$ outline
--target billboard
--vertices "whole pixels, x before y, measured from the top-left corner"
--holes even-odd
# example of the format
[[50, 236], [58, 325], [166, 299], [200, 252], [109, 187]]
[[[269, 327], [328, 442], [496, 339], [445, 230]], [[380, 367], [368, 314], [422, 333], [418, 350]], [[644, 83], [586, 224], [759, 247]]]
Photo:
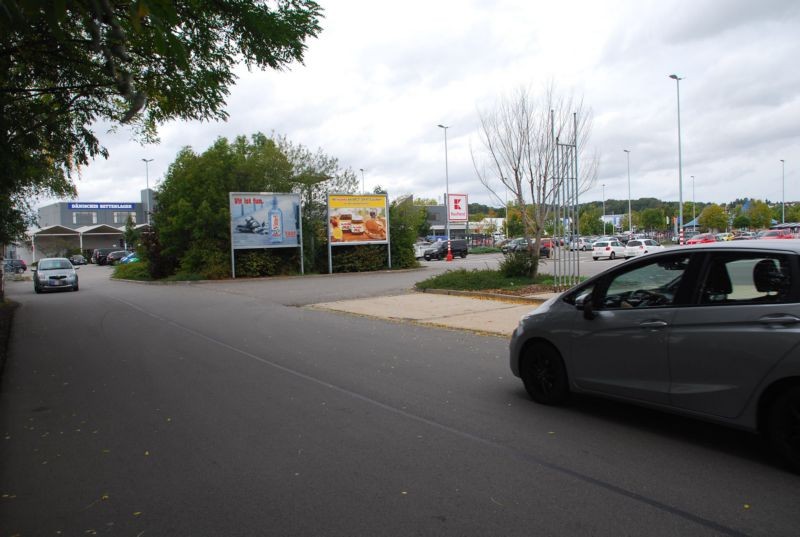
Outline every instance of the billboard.
[[387, 195], [361, 195], [329, 194], [328, 199], [328, 236], [330, 245], [384, 244], [388, 242]]
[[301, 246], [301, 232], [300, 195], [287, 193], [229, 193], [232, 249], [248, 249], [294, 247]]
[[448, 220], [452, 222], [464, 222], [468, 221], [468, 196], [465, 194], [448, 194]]

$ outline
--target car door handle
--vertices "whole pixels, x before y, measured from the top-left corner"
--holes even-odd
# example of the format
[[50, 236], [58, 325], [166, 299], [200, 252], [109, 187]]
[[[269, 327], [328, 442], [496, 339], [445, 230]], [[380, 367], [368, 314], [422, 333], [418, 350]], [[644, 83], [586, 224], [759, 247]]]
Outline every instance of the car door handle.
[[800, 318], [793, 315], [785, 314], [778, 314], [774, 315], [768, 315], [760, 318], [759, 322], [763, 324], [791, 324], [800, 323]]
[[669, 324], [665, 321], [661, 320], [653, 320], [649, 321], [644, 321], [639, 324], [640, 327], [646, 329], [657, 329], [666, 327]]

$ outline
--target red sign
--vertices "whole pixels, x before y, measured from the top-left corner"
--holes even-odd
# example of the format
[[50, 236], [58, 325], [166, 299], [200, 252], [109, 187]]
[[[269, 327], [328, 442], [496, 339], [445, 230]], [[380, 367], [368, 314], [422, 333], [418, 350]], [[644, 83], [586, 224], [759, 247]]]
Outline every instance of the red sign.
[[468, 196], [465, 194], [449, 194], [448, 199], [448, 217], [449, 221], [468, 221]]

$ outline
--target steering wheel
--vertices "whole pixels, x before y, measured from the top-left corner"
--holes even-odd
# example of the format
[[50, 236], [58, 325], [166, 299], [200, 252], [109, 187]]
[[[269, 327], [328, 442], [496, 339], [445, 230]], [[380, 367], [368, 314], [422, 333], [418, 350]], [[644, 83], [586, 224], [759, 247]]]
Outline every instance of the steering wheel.
[[656, 306], [666, 304], [668, 301], [667, 297], [661, 294], [655, 293], [648, 290], [640, 289], [633, 292], [629, 296], [629, 298], [639, 300], [639, 305]]

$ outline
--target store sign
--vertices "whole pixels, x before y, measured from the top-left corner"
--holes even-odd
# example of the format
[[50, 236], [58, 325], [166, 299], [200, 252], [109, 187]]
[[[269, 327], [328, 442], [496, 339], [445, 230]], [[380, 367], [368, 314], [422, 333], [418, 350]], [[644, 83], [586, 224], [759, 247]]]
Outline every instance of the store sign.
[[468, 196], [465, 194], [448, 194], [448, 219], [452, 222], [464, 222], [468, 221]]
[[328, 195], [328, 219], [329, 241], [332, 246], [341, 245], [372, 244], [388, 243], [387, 195]]
[[246, 249], [296, 247], [300, 245], [300, 230], [301, 222], [299, 194], [279, 193], [229, 193], [229, 202], [230, 206], [232, 249]]
[[135, 204], [133, 203], [103, 203], [81, 202], [74, 202], [72, 203], [68, 203], [68, 209], [73, 210], [126, 210], [130, 211], [134, 210]]

